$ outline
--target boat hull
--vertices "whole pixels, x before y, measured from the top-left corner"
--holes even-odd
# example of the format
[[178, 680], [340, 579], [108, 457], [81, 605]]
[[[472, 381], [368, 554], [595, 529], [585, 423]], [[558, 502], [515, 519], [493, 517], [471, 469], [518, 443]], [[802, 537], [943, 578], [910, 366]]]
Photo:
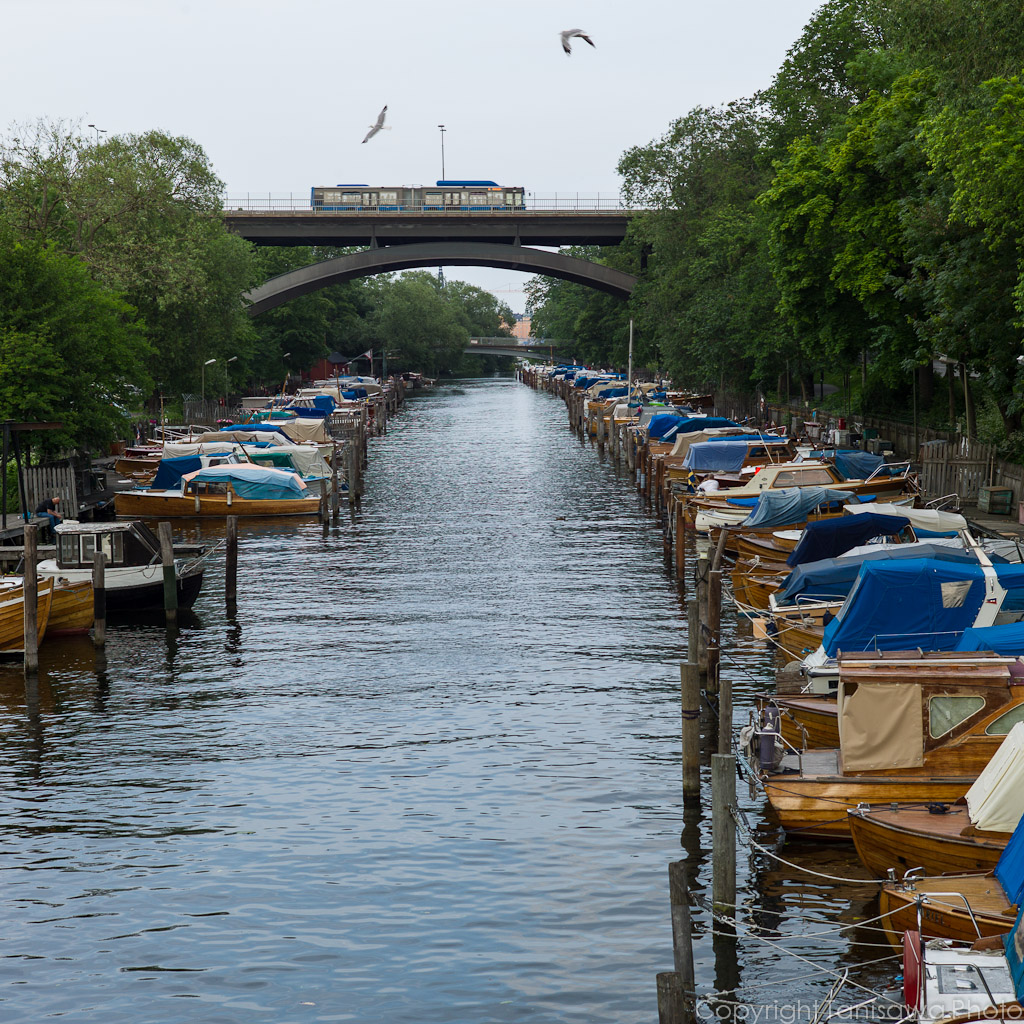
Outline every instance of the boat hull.
[[[904, 931], [920, 931], [925, 938], [945, 938], [973, 943], [979, 937], [1005, 934], [1012, 928], [1016, 917], [1017, 907], [1009, 902], [998, 880], [990, 873], [916, 879], [911, 886], [891, 882], [883, 884], [879, 898], [881, 924], [890, 943], [897, 949], [902, 949]], [[963, 899], [948, 895], [957, 892]], [[964, 905], [964, 899], [970, 907], [970, 914]]]
[[195, 496], [172, 493], [124, 491], [115, 495], [115, 507], [118, 517], [139, 518], [195, 518], [237, 516], [242, 517], [317, 516], [320, 508], [320, 497], [305, 497], [293, 499], [245, 499], [234, 497], [229, 505], [225, 495], [200, 496], [197, 503]]
[[80, 635], [87, 634], [94, 621], [94, 595], [91, 581], [79, 581], [77, 582], [59, 582], [54, 586], [49, 616], [45, 632], [45, 637]]
[[[18, 587], [4, 594], [0, 599], [0, 651], [11, 653], [23, 650], [25, 645], [24, 618], [24, 588]], [[40, 579], [38, 583], [37, 600], [37, 642], [41, 642], [46, 632], [52, 599], [53, 580]]]
[[882, 878], [892, 868], [900, 875], [914, 868], [921, 868], [927, 875], [958, 874], [993, 870], [1010, 837], [1009, 833], [973, 831], [965, 806], [951, 807], [946, 814], [930, 814], [926, 808], [877, 808], [863, 811], [855, 810], [849, 814], [850, 833], [860, 859], [873, 874]]

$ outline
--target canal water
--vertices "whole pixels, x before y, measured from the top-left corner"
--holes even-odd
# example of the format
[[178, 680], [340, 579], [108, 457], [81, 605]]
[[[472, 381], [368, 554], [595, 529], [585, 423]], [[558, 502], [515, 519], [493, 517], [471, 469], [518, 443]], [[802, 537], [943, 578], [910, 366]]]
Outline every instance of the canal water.
[[[27, 694], [18, 668], [0, 667], [0, 787], [5, 923], [0, 932], [0, 1022], [66, 1019], [77, 1024], [355, 1022], [656, 1022], [655, 974], [673, 968], [666, 864], [686, 856], [698, 901], [710, 890], [710, 814], [683, 813], [680, 790], [678, 665], [686, 649], [685, 603], [664, 558], [661, 532], [620, 469], [568, 431], [563, 403], [507, 379], [460, 381], [410, 401], [372, 448], [362, 510], [326, 530], [314, 522], [241, 522], [237, 617], [224, 615], [222, 559], [214, 556], [194, 616], [170, 639], [159, 621], [109, 628], [105, 660], [85, 639], [44, 644], [38, 689]], [[715, 1009], [814, 1002], [833, 980], [817, 968], [850, 969], [859, 981], [876, 984], [895, 975], [894, 965], [856, 966], [889, 955], [873, 932], [839, 931], [873, 915], [874, 886], [822, 880], [741, 845], [738, 942], [696, 908], [698, 989], [729, 991]], [[775, 664], [745, 625], [727, 617], [725, 642], [737, 692], [738, 719]], [[865, 877], [846, 849], [790, 843], [781, 854], [829, 875]], [[741, 801], [764, 846], [779, 849], [761, 800], [741, 786]], [[186, 527], [191, 535], [215, 542], [218, 526]]]

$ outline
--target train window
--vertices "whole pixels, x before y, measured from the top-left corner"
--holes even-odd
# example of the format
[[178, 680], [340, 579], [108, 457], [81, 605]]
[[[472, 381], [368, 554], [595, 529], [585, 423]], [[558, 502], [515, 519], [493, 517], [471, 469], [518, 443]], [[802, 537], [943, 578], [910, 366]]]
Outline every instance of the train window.
[[375, 193], [363, 193], [362, 198], [362, 204], [366, 206], [371, 206], [376, 205], [377, 202]]
[[426, 193], [424, 199], [425, 205], [442, 205], [442, 193]]
[[505, 204], [510, 206], [515, 205], [516, 197], [514, 192], [507, 192], [505, 195]]
[[485, 193], [474, 192], [470, 194], [470, 205], [481, 206], [489, 205], [489, 196]]
[[397, 192], [393, 191], [383, 191], [379, 193], [379, 202], [383, 205], [395, 205], [397, 202]]
[[360, 193], [350, 193], [342, 193], [341, 202], [345, 205], [359, 205], [360, 201]]

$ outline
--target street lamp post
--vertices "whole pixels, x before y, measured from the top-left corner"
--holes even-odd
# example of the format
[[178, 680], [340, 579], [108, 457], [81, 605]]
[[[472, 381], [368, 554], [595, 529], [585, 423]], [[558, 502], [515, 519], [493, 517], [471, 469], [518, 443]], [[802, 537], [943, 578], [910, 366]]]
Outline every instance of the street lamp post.
[[216, 357], [210, 359], [205, 361], [202, 367], [201, 388], [201, 399], [205, 401], [205, 367], [211, 365], [217, 361]]
[[93, 128], [96, 134], [96, 143], [98, 146], [100, 139], [99, 137], [101, 133], [105, 134], [107, 130], [98, 128], [95, 124], [88, 124], [87, 127]]
[[224, 404], [226, 409], [227, 403], [228, 391], [229, 387], [228, 366], [231, 363], [237, 360], [237, 355], [228, 358], [225, 362], [225, 383]]
[[445, 168], [444, 145], [444, 136], [446, 129], [445, 125], [442, 124], [438, 126], [440, 130], [441, 140], [441, 151], [442, 173], [442, 180], [445, 180]]

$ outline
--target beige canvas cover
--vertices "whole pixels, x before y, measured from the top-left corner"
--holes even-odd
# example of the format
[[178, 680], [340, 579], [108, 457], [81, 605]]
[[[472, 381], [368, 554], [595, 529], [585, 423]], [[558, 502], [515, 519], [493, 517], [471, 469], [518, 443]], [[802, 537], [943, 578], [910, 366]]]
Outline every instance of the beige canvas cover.
[[285, 421], [272, 421], [277, 425], [281, 426], [282, 432], [296, 442], [302, 442], [325, 443], [330, 441], [323, 419], [300, 419]]
[[715, 436], [740, 435], [751, 432], [741, 427], [720, 427], [679, 435], [670, 454], [674, 456], [678, 455], [685, 456], [693, 443], [706, 441]]
[[246, 442], [273, 441], [277, 445], [287, 445], [295, 442], [286, 435], [282, 438], [280, 433], [276, 434], [252, 430], [248, 430], [243, 427], [229, 431], [219, 431], [203, 433], [193, 437], [191, 441], [202, 443], [224, 441], [225, 439], [241, 443]]
[[969, 817], [976, 828], [988, 831], [1013, 832], [1024, 813], [1024, 722], [1018, 722], [1011, 729], [990, 761], [966, 794]]
[[232, 440], [222, 440], [223, 435], [215, 441], [189, 443], [185, 442], [169, 442], [162, 448], [162, 458], [170, 458], [200, 455], [227, 454], [237, 451], [241, 454], [239, 444]]
[[849, 694], [840, 680], [839, 725], [842, 770], [851, 772], [885, 769], [919, 767], [923, 764], [924, 742], [921, 685], [911, 683], [882, 683], [860, 682], [850, 686], [854, 693]]

